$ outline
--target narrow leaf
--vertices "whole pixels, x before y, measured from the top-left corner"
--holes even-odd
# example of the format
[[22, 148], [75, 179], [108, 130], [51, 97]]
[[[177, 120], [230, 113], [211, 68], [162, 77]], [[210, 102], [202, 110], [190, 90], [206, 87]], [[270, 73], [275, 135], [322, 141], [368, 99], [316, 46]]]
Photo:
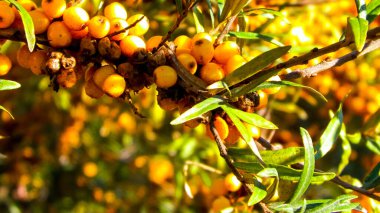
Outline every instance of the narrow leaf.
[[342, 154], [340, 156], [340, 162], [338, 166], [337, 173], [337, 175], [341, 174], [341, 173], [345, 167], [349, 164], [351, 153], [352, 152], [351, 145], [348, 139], [347, 138], [346, 128], [344, 124], [342, 124], [342, 127], [339, 135], [341, 139], [342, 142], [341, 143]]
[[226, 0], [219, 20], [220, 23], [224, 21], [226, 19], [233, 16], [237, 15], [242, 9], [249, 1], [250, 0]]
[[380, 13], [380, 0], [372, 0], [367, 6], [367, 19], [369, 23], [373, 22], [375, 19]]
[[1, 79], [0, 80], [0, 91], [5, 90], [11, 90], [16, 89], [21, 87], [21, 85], [17, 82], [9, 80]]
[[[301, 176], [302, 172], [301, 170], [294, 169], [286, 166], [274, 164], [268, 164], [267, 162], [267, 168], [275, 168], [277, 171], [280, 179], [291, 181], [299, 181]], [[246, 172], [253, 173], [255, 174], [261, 171], [264, 168], [259, 164], [261, 163], [253, 162], [235, 162], [234, 164], [237, 168], [242, 170]], [[314, 172], [312, 177], [311, 179], [311, 183], [321, 183], [332, 179], [335, 177], [335, 173], [331, 172]]]
[[231, 107], [230, 106], [230, 110], [232, 110], [235, 115], [243, 121], [250, 124], [254, 125], [260, 128], [267, 129], [278, 129], [278, 127], [270, 121], [255, 113], [250, 113]]
[[366, 140], [365, 145], [369, 150], [378, 155], [380, 155], [380, 139], [377, 140], [374, 138], [367, 137]]
[[366, 122], [361, 129], [363, 133], [364, 132], [365, 132], [369, 130], [377, 127], [380, 123], [380, 107], [375, 113], [370, 116], [370, 117]]
[[208, 4], [208, 9], [210, 17], [212, 28], [214, 28], [215, 22], [214, 14], [212, 5], [210, 0], [206, 0], [207, 6]]
[[216, 96], [207, 99], [195, 105], [191, 108], [172, 121], [171, 120], [171, 125], [175, 125], [180, 124], [198, 117], [205, 113], [210, 111], [219, 107], [222, 102], [224, 102], [224, 100], [220, 97]]
[[[298, 163], [302, 162], [304, 154], [304, 148], [302, 147], [289, 147], [291, 148], [287, 148], [278, 150], [264, 150], [260, 152], [261, 155], [264, 162], [270, 164], [289, 165]], [[228, 150], [228, 154], [233, 157], [236, 161], [257, 162], [255, 157], [252, 154], [251, 150], [247, 149], [235, 148], [229, 148]]]
[[202, 32], [204, 32], [204, 22], [203, 17], [204, 17], [202, 13], [199, 9], [200, 8], [194, 7], [193, 10], [193, 16], [196, 28], [197, 33]]
[[315, 165], [314, 152], [312, 140], [309, 134], [305, 129], [302, 128], [300, 129], [303, 142], [305, 149], [305, 156], [304, 167], [301, 174], [299, 182], [295, 191], [290, 200], [290, 204], [300, 199], [304, 193], [305, 193], [309, 186], [311, 182], [311, 180], [313, 176]]
[[366, 39], [367, 35], [368, 27], [369, 24], [367, 20], [362, 18], [357, 18], [349, 17], [348, 20], [348, 25], [347, 38], [353, 37], [355, 44], [357, 50], [360, 51], [363, 49]]
[[338, 136], [342, 126], [343, 120], [342, 106], [341, 103], [337, 111], [333, 117], [330, 121], [327, 127], [323, 133], [319, 141], [316, 146], [316, 151], [315, 158], [316, 160], [321, 158], [329, 152], [333, 146]]
[[[350, 210], [356, 207], [359, 204], [355, 204], [347, 206], [350, 202], [350, 200], [354, 199], [357, 197], [353, 195], [341, 195], [335, 199], [311, 209], [305, 212], [319, 213], [332, 212], [334, 212], [346, 210]], [[341, 208], [344, 207], [344, 209]]]
[[269, 35], [259, 33], [251, 32], [229, 32], [229, 35], [232, 36], [242, 39], [246, 39], [255, 40], [260, 39], [271, 43], [280, 47], [285, 46], [284, 44], [277, 40], [273, 37]]
[[248, 201], [248, 206], [252, 206], [258, 203], [265, 198], [267, 194], [265, 186], [259, 182], [259, 181], [255, 179], [254, 182], [254, 189], [251, 196], [250, 197]]
[[272, 63], [276, 60], [284, 55], [289, 51], [291, 47], [289, 46], [285, 46], [283, 47], [279, 47], [268, 51], [258, 56], [237, 69], [229, 75], [228, 74], [224, 80], [229, 86], [232, 86], [243, 81], [248, 78], [252, 76], [262, 69], [266, 67]]
[[4, 110], [6, 112], [10, 115], [12, 119], [14, 119], [13, 115], [5, 108], [4, 107], [0, 105], [0, 110]]
[[31, 52], [35, 49], [34, 48], [36, 42], [36, 38], [35, 35], [33, 22], [31, 17], [28, 12], [24, 7], [22, 7], [20, 3], [15, 0], [6, 0], [16, 7], [20, 14], [24, 28], [26, 38], [28, 46], [29, 51]]
[[363, 184], [363, 188], [365, 189], [369, 189], [374, 188], [380, 185], [380, 161], [373, 169], [365, 179]]

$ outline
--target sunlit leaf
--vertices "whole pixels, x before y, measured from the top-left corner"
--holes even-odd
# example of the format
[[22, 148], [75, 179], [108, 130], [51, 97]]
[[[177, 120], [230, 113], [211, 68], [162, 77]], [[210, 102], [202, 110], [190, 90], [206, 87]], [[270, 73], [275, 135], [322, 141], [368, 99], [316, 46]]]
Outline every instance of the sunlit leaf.
[[320, 199], [318, 200], [308, 200], [304, 201], [304, 200], [297, 201], [293, 203], [275, 202], [268, 205], [269, 208], [275, 211], [284, 212], [296, 212], [300, 210], [303, 206], [306, 201], [306, 209], [314, 208], [315, 207], [324, 203], [331, 201], [331, 199]]
[[311, 180], [313, 176], [315, 166], [315, 162], [313, 145], [312, 140], [309, 134], [305, 129], [301, 128], [300, 130], [304, 147], [305, 147], [305, 153], [304, 168], [303, 168], [301, 176], [296, 189], [289, 202], [292, 203], [299, 200], [306, 191], [308, 188], [311, 182]]
[[26, 39], [29, 51], [31, 52], [35, 49], [34, 48], [36, 42], [36, 39], [34, 30], [34, 26], [33, 21], [27, 10], [18, 2], [15, 0], [6, 0], [16, 7], [20, 14], [24, 28], [25, 34]]
[[345, 211], [347, 211], [353, 209], [360, 204], [356, 203], [350, 203], [350, 200], [354, 199], [358, 196], [352, 195], [341, 195], [335, 199], [323, 204], [311, 209], [305, 212], [316, 213], [336, 212]]
[[346, 37], [349, 38], [353, 38], [357, 50], [360, 51], [363, 49], [366, 39], [367, 35], [368, 27], [369, 24], [367, 20], [362, 18], [357, 18], [349, 17], [348, 20], [347, 34]]
[[368, 149], [374, 153], [378, 155], [380, 155], [380, 140], [376, 140], [373, 138], [367, 137], [369, 138], [366, 138], [365, 144]]
[[342, 126], [343, 120], [342, 105], [340, 105], [337, 111], [333, 117], [324, 131], [318, 143], [317, 143], [315, 148], [316, 150], [315, 158], [316, 160], [321, 158], [329, 152], [333, 146], [337, 138], [338, 137]]
[[372, 170], [364, 180], [363, 187], [365, 189], [369, 189], [374, 188], [380, 185], [380, 161]]
[[11, 90], [16, 89], [21, 87], [21, 85], [17, 82], [9, 80], [1, 79], [0, 80], [0, 91], [5, 90]]
[[[299, 181], [299, 179], [302, 173], [302, 170], [299, 170], [291, 168], [286, 166], [273, 164], [268, 164], [267, 162], [267, 168], [275, 168], [277, 171], [280, 179], [291, 181]], [[234, 164], [237, 168], [245, 171], [251, 173], [255, 174], [259, 172], [263, 169], [259, 163], [255, 162], [235, 162]], [[331, 172], [315, 172], [314, 171], [312, 179], [311, 177], [311, 183], [321, 183], [332, 179], [335, 177], [335, 173]]]
[[376, 128], [380, 123], [380, 107], [375, 113], [370, 116], [370, 117], [366, 122], [361, 129], [364, 133], [365, 132], [373, 128]]
[[261, 183], [257, 180], [255, 178], [254, 183], [254, 189], [251, 196], [250, 197], [248, 201], [248, 206], [252, 206], [258, 203], [265, 198], [267, 194], [266, 187]]
[[12, 119], [14, 119], [13, 115], [5, 108], [4, 107], [0, 105], [0, 110], [2, 110], [8, 113]]
[[251, 113], [247, 112], [231, 107], [229, 107], [236, 116], [240, 119], [245, 122], [256, 126], [265, 129], [278, 129], [278, 127], [270, 121], [255, 113]]
[[203, 17], [204, 17], [202, 13], [198, 7], [194, 7], [193, 10], [193, 16], [196, 28], [197, 33], [202, 32], [204, 32], [204, 22]]
[[207, 99], [195, 105], [191, 108], [172, 121], [171, 121], [170, 125], [175, 125], [180, 124], [198, 117], [205, 113], [210, 111], [219, 107], [224, 100], [220, 97], [216, 96]]
[[185, 194], [186, 193], [189, 198], [193, 199], [194, 197], [191, 191], [190, 185], [189, 185], [187, 181], [184, 183]]
[[[271, 164], [288, 165], [289, 165], [302, 162], [304, 154], [304, 148], [302, 147], [288, 147], [290, 148], [286, 148], [278, 150], [264, 150], [260, 152], [261, 155], [264, 162]], [[243, 161], [254, 162], [256, 159], [252, 154], [251, 150], [247, 149], [237, 148], [229, 148], [228, 150], [228, 154], [233, 157], [236, 161]]]
[[255, 88], [253, 91], [256, 91], [264, 89], [280, 87], [285, 87], [290, 86], [302, 88], [309, 90], [311, 92], [320, 99], [326, 102], [327, 102], [327, 99], [319, 92], [313, 88], [304, 85], [289, 81], [284, 81], [268, 81], [264, 82]]
[[281, 18], [283, 20], [287, 23], [290, 24], [289, 20], [286, 17], [286, 16], [279, 11], [271, 9], [265, 8], [251, 8], [253, 9], [245, 10], [244, 13], [246, 15], [263, 15], [266, 17], [270, 18], [272, 17], [266, 16], [264, 15], [269, 14], [271, 14], [273, 16], [272, 18], [277, 17]]
[[242, 9], [249, 1], [250, 0], [226, 0], [224, 4], [222, 12], [220, 17], [219, 22], [223, 22], [226, 19], [233, 16], [237, 15]]
[[338, 176], [349, 163], [350, 161], [351, 151], [352, 153], [351, 145], [348, 139], [347, 138], [346, 128], [344, 124], [342, 124], [342, 127], [339, 135], [341, 139], [342, 143], [341, 144], [342, 153], [340, 156], [340, 162], [338, 166], [337, 172]]
[[284, 44], [277, 40], [273, 37], [269, 35], [259, 33], [251, 32], [229, 32], [229, 35], [232, 36], [236, 37], [240, 39], [244, 39], [255, 40], [260, 39], [271, 43], [280, 47], [284, 46]]
[[367, 8], [367, 19], [369, 23], [373, 22], [380, 13], [380, 0], [373, 0], [369, 2], [369, 5], [368, 3], [366, 10]]

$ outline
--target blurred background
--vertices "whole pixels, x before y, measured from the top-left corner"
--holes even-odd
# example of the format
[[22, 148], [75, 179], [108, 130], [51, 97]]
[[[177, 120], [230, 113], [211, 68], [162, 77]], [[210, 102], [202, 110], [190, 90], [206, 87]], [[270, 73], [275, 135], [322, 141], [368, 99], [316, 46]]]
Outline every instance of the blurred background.
[[[22, 86], [18, 90], [0, 92], [0, 104], [12, 113], [14, 120], [5, 112], [1, 110], [0, 135], [0, 152], [4, 155], [0, 160], [0, 212], [149, 212], [200, 212], [217, 211], [223, 196], [238, 211], [250, 211], [244, 201], [244, 189], [231, 193], [225, 189], [224, 178], [229, 171], [219, 154], [215, 143], [206, 136], [204, 124], [194, 128], [183, 126], [170, 126], [170, 121], [180, 114], [162, 110], [157, 104], [155, 87], [146, 88], [133, 95], [133, 102], [145, 119], [135, 115], [130, 105], [105, 96], [99, 99], [92, 99], [83, 92], [83, 80], [78, 81], [75, 87], [54, 92], [48, 76], [35, 76], [30, 70], [26, 70], [17, 65], [16, 52], [21, 43], [7, 42], [1, 46], [0, 51], [9, 55], [13, 62], [13, 69], [3, 78], [18, 81]], [[342, 100], [349, 93], [343, 104], [344, 121], [348, 132], [353, 138], [348, 145], [340, 141], [328, 155], [317, 164], [317, 168], [335, 172], [342, 170], [341, 175], [352, 184], [361, 181], [380, 160], [380, 143], [377, 131], [362, 133], [362, 140], [354, 140], [365, 120], [380, 108], [380, 50], [371, 54], [322, 73], [315, 78], [295, 80], [319, 91], [329, 100], [326, 104], [306, 90], [292, 87], [282, 88], [279, 93], [270, 97], [266, 112], [279, 128], [275, 133], [262, 131], [263, 138], [271, 137], [271, 142], [280, 147], [302, 146], [299, 131], [300, 125], [308, 130], [313, 139], [317, 140], [329, 121], [329, 110], [335, 111]], [[340, 0], [315, 4], [311, 1], [273, 1], [251, 1], [250, 7], [267, 7], [281, 11], [282, 17], [274, 17], [264, 13], [254, 13], [244, 16], [248, 30], [270, 35], [282, 44], [295, 46], [287, 58], [304, 53], [315, 47], [322, 47], [337, 42], [344, 31], [348, 16], [357, 16], [354, 1]], [[150, 31], [144, 36], [146, 40], [153, 35], [165, 35], [177, 18], [175, 1], [152, 0], [148, 1], [128, 1], [121, 1], [127, 8], [128, 14], [143, 13], [150, 19]], [[244, 41], [243, 56], [249, 59], [277, 46], [272, 43], [258, 39]], [[306, 195], [310, 198], [330, 198], [346, 192], [329, 182], [321, 186], [313, 186]], [[172, 37], [184, 34], [192, 37], [197, 31], [193, 15], [189, 15]], [[202, 15], [206, 32], [212, 28], [206, 2], [202, 1], [197, 8]], [[361, 195], [359, 199], [363, 206], [375, 209], [375, 202]], [[328, 56], [334, 58], [352, 51], [346, 48]], [[97, 2], [90, 2], [84, 6], [89, 11], [93, 11]], [[207, 165], [222, 173], [199, 167], [196, 163]], [[308, 67], [327, 58], [318, 58], [308, 62]], [[348, 166], [339, 169], [342, 159], [349, 159]], [[380, 25], [378, 19], [370, 27]], [[364, 135], [374, 139], [365, 141]], [[245, 146], [242, 142], [235, 146]], [[185, 182], [189, 188], [185, 190]]]

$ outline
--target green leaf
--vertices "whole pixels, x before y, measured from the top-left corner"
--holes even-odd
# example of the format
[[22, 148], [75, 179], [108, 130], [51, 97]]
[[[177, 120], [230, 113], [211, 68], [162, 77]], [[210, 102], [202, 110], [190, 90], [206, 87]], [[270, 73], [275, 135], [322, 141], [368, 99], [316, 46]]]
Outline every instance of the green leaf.
[[358, 14], [358, 17], [362, 19], [366, 19], [367, 17], [366, 3], [365, 0], [355, 0], [357, 10]]
[[363, 126], [361, 129], [363, 133], [364, 132], [365, 132], [369, 130], [377, 127], [380, 123], [380, 107], [375, 113], [371, 115], [371, 116]]
[[4, 110], [6, 112], [10, 115], [12, 119], [14, 119], [13, 115], [5, 108], [4, 107], [0, 105], [0, 110]]
[[31, 52], [35, 49], [34, 48], [36, 41], [35, 33], [34, 29], [34, 25], [32, 19], [27, 10], [26, 10], [22, 7], [20, 3], [15, 0], [5, 0], [15, 6], [18, 11], [19, 11], [23, 24], [26, 38], [28, 46], [29, 51]]
[[367, 6], [367, 19], [369, 23], [372, 23], [375, 19], [380, 13], [380, 0], [372, 0]]
[[377, 140], [373, 138], [368, 137], [367, 139], [366, 137], [366, 142], [365, 144], [368, 149], [374, 153], [378, 155], [380, 155], [380, 140]]
[[350, 210], [354, 208], [360, 204], [356, 203], [350, 203], [350, 200], [354, 199], [358, 196], [350, 195], [341, 195], [335, 199], [328, 202], [306, 211], [308, 213], [319, 213], [334, 212]]
[[232, 86], [243, 81], [248, 78], [252, 76], [262, 69], [266, 67], [272, 63], [276, 60], [284, 55], [289, 51], [291, 47], [290, 46], [287, 46], [283, 47], [279, 47], [268, 51], [258, 56], [237, 69], [229, 75], [227, 75], [223, 81], [224, 81], [230, 86]]
[[369, 174], [364, 180], [363, 187], [361, 188], [368, 189], [374, 188], [380, 185], [380, 161], [372, 170]]
[[284, 81], [284, 80], [282, 81], [268, 81], [264, 82], [258, 86], [254, 89], [253, 88], [252, 92], [264, 89], [279, 87], [285, 87], [290, 86], [302, 88], [309, 90], [311, 92], [320, 99], [326, 102], [327, 102], [327, 99], [319, 92], [313, 88], [304, 85], [289, 81]]
[[341, 174], [341, 173], [346, 166], [348, 165], [350, 160], [349, 159], [352, 151], [350, 142], [349, 141], [347, 138], [346, 128], [344, 124], [342, 124], [342, 127], [339, 135], [341, 139], [342, 143], [341, 144], [342, 153], [340, 156], [340, 162], [338, 166], [337, 173], [337, 175]]
[[308, 118], [308, 113], [302, 108], [295, 103], [293, 102], [284, 102], [275, 101], [271, 102], [271, 108], [274, 110], [287, 113], [292, 113], [297, 114], [297, 115], [300, 119], [305, 120]]
[[252, 125], [254, 125], [260, 128], [267, 129], [278, 129], [278, 127], [274, 124], [268, 120], [259, 115], [255, 113], [250, 113], [231, 107], [229, 107], [232, 112], [240, 119], [243, 121]]
[[214, 15], [213, 8], [210, 0], [206, 0], [206, 2], [207, 4], [210, 17], [212, 27], [213, 29], [215, 24]]
[[362, 18], [355, 18], [349, 17], [348, 20], [348, 26], [346, 38], [353, 38], [357, 50], [360, 51], [363, 49], [366, 39], [367, 35], [368, 27], [369, 24], [367, 20]]
[[195, 105], [191, 108], [172, 121], [171, 121], [170, 125], [177, 125], [193, 119], [198, 117], [205, 113], [217, 108], [221, 105], [224, 101], [221, 97], [217, 96], [206, 99]]
[[7, 90], [11, 90], [16, 89], [21, 87], [21, 85], [17, 82], [9, 80], [1, 79], [0, 80], [0, 91]]
[[181, 13], [183, 9], [182, 0], [175, 0], [176, 5], [178, 13]]
[[237, 15], [242, 9], [249, 1], [250, 0], [226, 0], [224, 4], [223, 8], [219, 21], [220, 23], [224, 21], [226, 19], [233, 16]]
[[254, 179], [254, 188], [252, 194], [249, 199], [248, 202], [248, 206], [252, 206], [258, 203], [263, 200], [266, 196], [267, 194], [266, 187], [258, 181], [259, 180]]
[[242, 39], [246, 39], [255, 40], [260, 39], [271, 43], [280, 47], [284, 46], [285, 45], [274, 38], [274, 37], [264, 34], [252, 32], [230, 32], [228, 33], [231, 37], [232, 36]]
[[[286, 166], [274, 164], [268, 164], [267, 162], [267, 168], [275, 168], [277, 171], [280, 179], [291, 181], [299, 181], [302, 172], [301, 170], [297, 170]], [[237, 168], [242, 170], [246, 172], [255, 174], [261, 171], [264, 168], [259, 164], [261, 163], [253, 162], [234, 162], [234, 164]], [[311, 183], [321, 183], [332, 179], [335, 177], [335, 173], [331, 172], [315, 172], [314, 171], [312, 179], [311, 177]]]
[[327, 127], [324, 131], [319, 141], [316, 145], [316, 151], [315, 158], [316, 160], [321, 158], [329, 152], [333, 146], [336, 140], [339, 135], [342, 125], [343, 121], [342, 105], [341, 103], [337, 111], [333, 117], [330, 121]]
[[[303, 200], [301, 200], [290, 204], [281, 202], [277, 202], [271, 203], [268, 205], [269, 208], [275, 211], [284, 212], [295, 212], [300, 210], [303, 206], [305, 201]], [[330, 201], [332, 200], [330, 199], [320, 199], [318, 200], [306, 200], [306, 209], [309, 209]]]
[[[302, 147], [289, 147], [291, 148], [287, 148], [278, 150], [264, 150], [260, 152], [261, 155], [264, 162], [271, 164], [288, 165], [295, 164], [301, 162], [302, 162], [304, 154], [304, 148]], [[253, 156], [252, 155], [252, 151], [248, 149], [234, 148], [229, 148], [228, 150], [228, 154], [233, 157], [236, 161], [240, 161], [257, 162], [255, 157]]]
[[204, 17], [202, 13], [198, 7], [193, 7], [193, 16], [196, 28], [197, 33], [202, 32], [206, 31], [204, 29], [204, 20], [203, 16]]
[[[271, 9], [263, 8], [252, 8], [254, 9], [245, 10], [244, 13], [246, 15], [261, 15], [266, 17], [269, 18], [273, 19], [274, 17], [278, 17], [282, 19], [288, 24], [290, 24], [289, 20], [288, 20], [284, 14], [279, 11]], [[272, 15], [272, 17], [268, 16], [268, 14]], [[262, 13], [258, 13], [255, 11], [258, 11]]]
[[314, 152], [312, 140], [309, 134], [305, 129], [302, 128], [300, 129], [303, 142], [305, 149], [305, 153], [304, 168], [303, 168], [301, 176], [296, 189], [289, 202], [292, 203], [299, 200], [306, 191], [311, 183], [311, 179], [313, 176], [315, 165]]

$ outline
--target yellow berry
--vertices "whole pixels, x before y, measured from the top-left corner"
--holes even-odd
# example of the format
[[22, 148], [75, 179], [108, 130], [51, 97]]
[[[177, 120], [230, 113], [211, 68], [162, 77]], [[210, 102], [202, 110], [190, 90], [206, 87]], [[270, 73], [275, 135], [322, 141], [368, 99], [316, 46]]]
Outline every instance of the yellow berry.
[[14, 21], [16, 16], [14, 11], [13, 10], [9, 5], [8, 3], [4, 2], [0, 2], [0, 12], [1, 10], [0, 17], [0, 29], [7, 28], [11, 26]]
[[193, 47], [191, 51], [191, 55], [193, 55], [196, 60], [198, 64], [204, 64], [202, 65], [209, 63], [212, 59], [214, 55], [214, 50], [213, 43], [210, 41], [206, 39], [200, 39], [195, 42]]
[[223, 68], [224, 68], [225, 73], [226, 77], [228, 75], [246, 63], [246, 60], [240, 55], [234, 55], [230, 58], [229, 58], [227, 62]]
[[185, 53], [183, 53], [177, 56], [177, 57], [179, 61], [186, 69], [189, 73], [194, 74], [196, 73], [197, 69], [197, 63], [195, 59], [192, 55]]
[[30, 66], [31, 71], [36, 75], [39, 75], [43, 73], [43, 69], [46, 65], [48, 58], [47, 52], [43, 50], [38, 50], [33, 52], [32, 52], [29, 58], [30, 62], [29, 64]]
[[109, 33], [110, 29], [110, 23], [108, 19], [104, 16], [99, 15], [92, 17], [88, 23], [89, 33], [91, 37], [99, 39], [104, 37]]
[[172, 67], [164, 65], [156, 68], [153, 73], [154, 80], [157, 86], [157, 87], [164, 88], [168, 88], [176, 84], [177, 80], [177, 74], [175, 70]]
[[66, 1], [64, 0], [42, 0], [41, 5], [42, 8], [44, 12], [48, 17], [52, 19], [61, 17], [66, 9]]
[[115, 73], [108, 76], [104, 81], [102, 87], [103, 91], [110, 96], [115, 98], [120, 96], [120, 95], [124, 93], [126, 87], [126, 83], [124, 78], [120, 75]]
[[50, 24], [50, 19], [40, 10], [32, 10], [34, 11], [30, 11], [29, 13], [32, 19], [34, 27], [35, 33], [36, 34], [40, 34], [46, 32]]
[[[110, 25], [111, 25], [110, 28], [109, 34], [114, 34], [112, 33], [118, 32], [128, 27], [128, 24], [126, 20], [122, 19], [112, 19]], [[128, 30], [125, 31], [120, 33], [119, 33], [111, 37], [112, 40], [119, 41], [126, 37], [128, 34]]]
[[[228, 136], [229, 132], [229, 128], [227, 123], [222, 117], [218, 116], [216, 116], [213, 124], [219, 135], [222, 140], [226, 139]], [[209, 125], [207, 125], [206, 134], [212, 139], [214, 139], [214, 137], [211, 130], [211, 126]]]
[[242, 184], [233, 173], [229, 173], [225, 178], [225, 185], [228, 191], [235, 192], [239, 190], [242, 185]]
[[47, 31], [47, 37], [51, 46], [55, 48], [59, 48], [66, 47], [70, 45], [72, 41], [72, 37], [70, 32], [63, 22], [59, 21], [58, 21], [50, 24]]
[[192, 37], [191, 42], [191, 48], [193, 47], [198, 40], [205, 39], [211, 42], [213, 42], [213, 40], [211, 36], [207, 33], [203, 32], [201, 32], [196, 34]]
[[123, 55], [130, 57], [136, 52], [143, 49], [146, 49], [146, 46], [144, 40], [143, 41], [140, 37], [133, 35], [128, 35], [120, 41], [120, 47]]
[[0, 76], [6, 75], [10, 70], [12, 67], [12, 63], [8, 56], [4, 55], [5, 54], [0, 54]]
[[104, 11], [104, 15], [110, 20], [115, 19], [122, 19], [126, 20], [127, 18], [127, 12], [125, 8], [121, 3], [117, 2], [113, 2], [105, 7]]
[[206, 64], [201, 68], [200, 73], [200, 78], [208, 84], [211, 84], [217, 81], [222, 80], [225, 76], [223, 68], [219, 65], [215, 63], [211, 62]]
[[152, 52], [155, 47], [156, 49], [162, 40], [162, 36], [152, 36], [146, 43], [146, 47], [147, 51]]
[[[128, 24], [131, 25], [137, 21], [138, 20], [142, 18], [135, 26], [129, 29], [129, 34], [132, 35], [141, 36], [145, 34], [148, 31], [149, 27], [149, 22], [147, 17], [142, 14], [137, 14], [132, 16], [127, 19]], [[145, 16], [144, 17], [144, 18], [141, 17]]]
[[94, 82], [99, 88], [103, 88], [103, 84], [106, 78], [111, 75], [115, 73], [117, 73], [112, 65], [106, 65], [99, 68], [94, 72], [93, 79]]
[[96, 164], [92, 162], [87, 162], [89, 163], [84, 164], [82, 169], [85, 176], [89, 177], [91, 178], [96, 176], [98, 172], [98, 168]]
[[178, 55], [185, 52], [185, 53], [189, 53], [191, 52], [192, 44], [192, 39], [185, 35], [180, 35], [182, 36], [179, 36], [173, 41], [175, 46], [176, 46], [176, 54]]
[[217, 62], [221, 64], [226, 64], [227, 62], [232, 56], [240, 54], [240, 49], [238, 45], [235, 42], [231, 41], [226, 41], [220, 44], [215, 48], [214, 57]]
[[80, 7], [76, 6], [72, 6], [65, 10], [63, 14], [63, 21], [67, 27], [71, 30], [80, 30], [84, 28], [86, 24], [89, 20], [89, 15], [87, 12], [87, 11]]

